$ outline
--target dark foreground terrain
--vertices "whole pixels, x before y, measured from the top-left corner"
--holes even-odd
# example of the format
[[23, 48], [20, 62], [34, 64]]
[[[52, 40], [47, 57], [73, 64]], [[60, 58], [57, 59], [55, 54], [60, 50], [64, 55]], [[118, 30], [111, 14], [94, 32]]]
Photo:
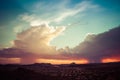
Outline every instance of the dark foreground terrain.
[[25, 65], [14, 65], [16, 64], [12, 65], [11, 64], [5, 65], [0, 65], [0, 80], [120, 80], [120, 63], [114, 63], [98, 64], [88, 64], [80, 65], [76, 64], [62, 65], [55, 65], [40, 63], [42, 64], [35, 63], [37, 64]]

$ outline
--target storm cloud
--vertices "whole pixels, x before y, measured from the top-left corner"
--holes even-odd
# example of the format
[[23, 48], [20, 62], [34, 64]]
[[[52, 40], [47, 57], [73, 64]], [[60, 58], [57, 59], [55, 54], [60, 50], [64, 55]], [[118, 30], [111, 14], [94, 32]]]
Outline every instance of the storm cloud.
[[78, 58], [85, 58], [89, 60], [89, 61], [94, 63], [95, 62], [101, 62], [102, 59], [107, 58], [120, 58], [120, 26], [113, 29], [110, 29], [110, 30], [100, 34], [91, 34], [87, 35], [84, 41], [75, 47], [71, 49], [69, 48], [61, 50], [63, 53], [63, 55], [70, 56], [80, 59]]

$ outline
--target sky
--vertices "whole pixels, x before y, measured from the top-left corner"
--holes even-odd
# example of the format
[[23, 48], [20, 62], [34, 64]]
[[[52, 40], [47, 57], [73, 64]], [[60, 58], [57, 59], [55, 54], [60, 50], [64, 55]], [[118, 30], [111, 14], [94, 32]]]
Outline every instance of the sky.
[[120, 37], [120, 1], [118, 0], [1, 0], [0, 3], [0, 62], [1, 64], [12, 63], [25, 63], [25, 64], [38, 62], [43, 63], [41, 62], [46, 62], [56, 64], [63, 64], [75, 62], [78, 63], [82, 63], [109, 62], [113, 62], [120, 61], [120, 40], [119, 35]]

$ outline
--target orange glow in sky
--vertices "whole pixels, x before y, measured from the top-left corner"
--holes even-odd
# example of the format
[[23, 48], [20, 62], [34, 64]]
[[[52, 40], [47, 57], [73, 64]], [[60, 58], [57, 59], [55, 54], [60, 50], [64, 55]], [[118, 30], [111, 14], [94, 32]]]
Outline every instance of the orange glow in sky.
[[104, 58], [106, 59], [102, 59], [103, 64], [104, 63], [113, 62], [120, 62], [120, 59], [116, 58]]
[[89, 61], [85, 59], [75, 60], [62, 60], [50, 59], [37, 59], [36, 62], [39, 63], [45, 63], [58, 64], [69, 64], [73, 62], [77, 63], [78, 64], [87, 64]]
[[20, 63], [20, 58], [0, 58], [0, 64], [13, 64]]

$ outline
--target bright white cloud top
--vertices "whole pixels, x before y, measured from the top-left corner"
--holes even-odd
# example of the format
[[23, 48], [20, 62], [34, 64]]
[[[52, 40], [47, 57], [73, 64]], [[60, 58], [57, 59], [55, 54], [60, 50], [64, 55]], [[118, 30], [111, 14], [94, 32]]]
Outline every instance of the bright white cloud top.
[[14, 47], [20, 49], [21, 49], [28, 52], [35, 53], [52, 54], [56, 53], [56, 48], [55, 46], [51, 46], [50, 43], [53, 39], [60, 35], [65, 29], [65, 27], [61, 26], [60, 27], [56, 27], [56, 28], [52, 26], [50, 26], [47, 24], [44, 23], [38, 26], [33, 26], [30, 28], [17, 34], [17, 38], [14, 42]]

